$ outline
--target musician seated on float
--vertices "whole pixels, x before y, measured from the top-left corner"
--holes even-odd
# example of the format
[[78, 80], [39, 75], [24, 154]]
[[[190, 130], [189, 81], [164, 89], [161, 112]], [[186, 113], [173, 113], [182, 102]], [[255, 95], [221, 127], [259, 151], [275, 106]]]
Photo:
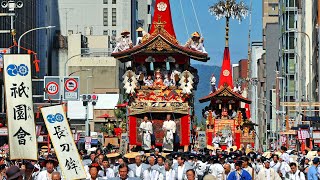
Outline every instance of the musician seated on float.
[[236, 118], [237, 114], [235, 110], [236, 109], [232, 109], [231, 114], [229, 117], [229, 119], [233, 119]]
[[151, 75], [148, 75], [146, 80], [145, 78], [144, 81], [145, 86], [152, 87], [154, 82]]
[[164, 82], [164, 86], [168, 86], [167, 87], [171, 86], [175, 86], [174, 82], [170, 77], [170, 75], [169, 77], [167, 73], [164, 77], [165, 77]]
[[222, 118], [227, 118], [228, 117], [228, 113], [226, 108], [223, 108], [222, 113], [221, 114]]

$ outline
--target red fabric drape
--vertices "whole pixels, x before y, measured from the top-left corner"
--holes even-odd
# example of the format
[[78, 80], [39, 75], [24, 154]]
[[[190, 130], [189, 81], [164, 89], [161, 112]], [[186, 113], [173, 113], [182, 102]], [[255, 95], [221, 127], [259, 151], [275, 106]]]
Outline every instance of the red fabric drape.
[[218, 88], [219, 88], [225, 84], [226, 84], [232, 88], [233, 88], [233, 82], [232, 73], [231, 64], [229, 48], [227, 47], [225, 47], [224, 54], [223, 62], [221, 71], [220, 75], [220, 79]]
[[159, 20], [164, 23], [165, 23], [164, 27], [167, 32], [171, 35], [176, 38], [176, 37], [172, 20], [170, 4], [170, 1], [168, 0], [156, 0], [154, 8], [154, 14], [151, 29], [149, 33], [152, 34], [155, 30], [155, 22], [156, 24]]

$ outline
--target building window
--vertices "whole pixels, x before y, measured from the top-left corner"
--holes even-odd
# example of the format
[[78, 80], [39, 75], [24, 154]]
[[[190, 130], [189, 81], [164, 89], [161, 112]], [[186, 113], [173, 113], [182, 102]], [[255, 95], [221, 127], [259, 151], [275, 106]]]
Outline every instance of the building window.
[[116, 0], [112, 0], [112, 4], [116, 4]]
[[103, 35], [104, 35], [108, 36], [109, 34], [109, 30], [105, 30], [103, 31]]
[[108, 4], [108, 0], [103, 0], [103, 4]]
[[112, 36], [116, 37], [117, 31], [116, 30], [112, 30]]
[[112, 8], [112, 26], [116, 26], [116, 8]]
[[108, 26], [108, 8], [103, 8], [103, 24], [104, 26]]

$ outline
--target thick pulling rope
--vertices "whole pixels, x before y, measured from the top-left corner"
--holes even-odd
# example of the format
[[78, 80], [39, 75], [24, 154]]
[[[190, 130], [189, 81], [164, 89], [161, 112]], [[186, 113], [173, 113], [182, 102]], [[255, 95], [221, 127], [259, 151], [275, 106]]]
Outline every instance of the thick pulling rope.
[[193, 10], [196, 20], [198, 28], [200, 32], [201, 36], [203, 36], [202, 32], [198, 18], [198, 16], [197, 16], [193, 1], [194, 0], [191, 0], [191, 2]]
[[183, 0], [178, 1], [180, 2], [180, 5], [182, 13], [183, 18], [186, 31], [187, 37], [189, 37], [189, 33], [186, 21], [185, 15], [183, 10], [182, 1]]

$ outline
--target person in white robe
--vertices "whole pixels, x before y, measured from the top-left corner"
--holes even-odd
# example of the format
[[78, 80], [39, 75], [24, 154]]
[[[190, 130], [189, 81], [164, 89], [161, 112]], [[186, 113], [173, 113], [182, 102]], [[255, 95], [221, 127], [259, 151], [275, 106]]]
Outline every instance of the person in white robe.
[[174, 135], [176, 131], [176, 123], [171, 119], [171, 115], [169, 114], [168, 114], [166, 119], [163, 124], [162, 129], [165, 131], [165, 135], [163, 141], [163, 150], [166, 151], [173, 151], [174, 139]]
[[212, 140], [212, 143], [216, 149], [217, 148], [220, 146], [221, 138], [218, 134], [217, 132], [216, 135]]
[[264, 163], [264, 166], [259, 172], [255, 179], [258, 180], [262, 179], [267, 180], [281, 180], [280, 176], [279, 175], [274, 169], [270, 167], [270, 160], [266, 160]]
[[148, 117], [146, 116], [145, 115], [143, 121], [140, 125], [139, 128], [142, 134], [143, 140], [142, 144], [142, 148], [145, 150], [150, 150], [151, 148], [151, 136], [153, 133], [153, 129], [152, 124], [149, 120], [148, 122]]
[[226, 137], [225, 142], [226, 143], [228, 148], [231, 148], [233, 144], [233, 138], [230, 132], [228, 135], [228, 137]]

